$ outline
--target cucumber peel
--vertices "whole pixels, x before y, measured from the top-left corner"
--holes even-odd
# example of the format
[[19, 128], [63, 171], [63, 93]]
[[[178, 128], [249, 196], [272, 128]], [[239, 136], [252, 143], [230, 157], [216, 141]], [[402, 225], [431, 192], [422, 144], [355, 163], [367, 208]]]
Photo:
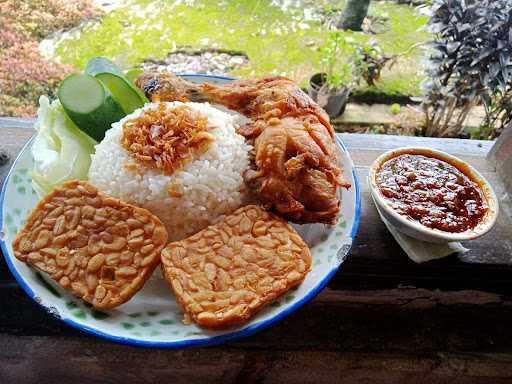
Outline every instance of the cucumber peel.
[[125, 72], [125, 76], [133, 87], [134, 87], [144, 103], [148, 103], [149, 101], [142, 90], [138, 87], [135, 85], [135, 81], [138, 76], [144, 72], [142, 69], [138, 68], [135, 68], [128, 70]]
[[144, 72], [142, 69], [138, 68], [133, 68], [128, 70], [125, 72], [125, 76], [133, 85], [135, 81], [135, 80], [138, 76]]
[[75, 124], [85, 133], [98, 142], [103, 139], [107, 130], [110, 129], [112, 123], [116, 122], [125, 116], [125, 112], [119, 104], [114, 98], [111, 92], [97, 79], [89, 75], [75, 74], [67, 77], [61, 84], [58, 91], [58, 97], [66, 113]]
[[121, 106], [126, 114], [130, 114], [136, 109], [141, 107], [145, 104], [141, 99], [139, 93], [136, 92], [133, 87], [128, 84], [126, 80], [119, 76], [111, 73], [99, 73], [94, 77], [99, 80], [109, 89], [115, 99]]
[[100, 73], [111, 73], [119, 76], [124, 77], [124, 75], [117, 65], [108, 59], [104, 57], [94, 57], [88, 61], [85, 71], [85, 74], [92, 75], [90, 76], [95, 76]]
[[[143, 72], [140, 70], [132, 69], [125, 75], [121, 70], [115, 63], [104, 57], [95, 57], [90, 60], [86, 66], [85, 73], [92, 76], [97, 77], [103, 74], [109, 74], [114, 75], [124, 80], [129, 88], [138, 95], [141, 100], [141, 106], [148, 101], [143, 92], [139, 88], [134, 85], [133, 80], [139, 74]], [[116, 91], [110, 89], [114, 95], [116, 98]], [[133, 76], [130, 79], [127, 75]], [[140, 71], [136, 74], [135, 73], [136, 71]], [[108, 87], [110, 85], [104, 84]]]

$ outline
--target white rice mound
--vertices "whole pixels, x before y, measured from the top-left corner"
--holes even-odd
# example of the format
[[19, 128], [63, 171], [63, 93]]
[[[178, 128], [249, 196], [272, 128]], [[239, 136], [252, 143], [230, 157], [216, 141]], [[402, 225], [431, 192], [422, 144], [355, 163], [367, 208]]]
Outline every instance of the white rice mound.
[[[121, 145], [124, 121], [140, 116], [144, 110], [157, 108], [160, 103], [149, 103], [116, 123], [112, 124], [112, 128], [106, 132], [105, 138], [96, 146], [89, 172], [89, 181], [105, 193], [130, 203], [147, 209], [160, 218], [168, 230], [170, 241], [180, 240], [195, 233], [235, 210], [247, 201], [247, 194], [242, 175], [249, 165], [249, 153], [251, 146], [246, 143], [243, 137], [235, 132], [238, 117], [215, 108], [207, 103], [177, 102], [166, 102], [168, 108], [186, 105], [206, 116], [214, 129], [209, 132], [216, 137], [207, 151], [178, 171], [169, 176], [157, 169], [148, 168], [136, 162]], [[171, 197], [168, 193], [168, 184], [177, 182], [182, 184], [183, 197]], [[124, 166], [135, 163], [142, 172], [129, 170]]]

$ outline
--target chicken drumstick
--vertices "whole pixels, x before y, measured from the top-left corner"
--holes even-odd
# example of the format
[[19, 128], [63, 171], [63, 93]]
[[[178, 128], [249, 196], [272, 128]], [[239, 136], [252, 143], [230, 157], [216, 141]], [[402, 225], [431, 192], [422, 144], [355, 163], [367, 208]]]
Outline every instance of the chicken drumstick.
[[340, 201], [337, 194], [337, 187], [350, 188], [350, 183], [344, 179], [334, 138], [334, 132], [326, 113], [290, 79], [283, 77], [271, 77], [258, 80], [239, 80], [220, 85], [190, 83], [171, 73], [148, 72], [139, 76], [136, 83], [152, 101], [184, 101], [207, 102], [219, 104], [236, 111], [251, 119], [251, 122], [238, 128], [238, 133], [244, 136], [254, 144], [255, 154], [252, 168], [245, 173], [245, 180], [263, 204], [285, 218], [297, 223], [319, 223], [336, 224], [340, 207]]

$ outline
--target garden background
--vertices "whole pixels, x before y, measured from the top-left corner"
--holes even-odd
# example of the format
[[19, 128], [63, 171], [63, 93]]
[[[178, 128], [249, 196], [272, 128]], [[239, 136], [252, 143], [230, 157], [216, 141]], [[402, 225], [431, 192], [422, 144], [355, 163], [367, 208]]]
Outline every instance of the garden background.
[[[381, 1], [371, 0], [360, 30], [340, 29], [340, 18], [350, 5], [342, 0], [187, 0], [165, 1], [135, 0], [74, 0], [63, 2], [56, 0], [7, 0], [0, 3], [0, 116], [35, 117], [38, 97], [44, 93], [54, 98], [59, 82], [68, 74], [82, 70], [91, 57], [104, 56], [113, 60], [123, 69], [137, 68], [226, 75], [237, 77], [289, 76], [307, 90], [312, 75], [325, 72], [328, 91], [345, 86], [350, 92], [349, 103], [343, 115], [332, 119], [337, 129], [341, 131], [460, 137], [493, 138], [503, 129], [503, 118], [489, 115], [485, 97], [477, 93], [458, 127], [456, 115], [465, 113], [464, 106], [457, 101], [440, 119], [437, 127], [430, 127], [428, 108], [440, 108], [437, 94], [433, 96], [431, 58], [440, 53], [449, 61], [451, 39], [447, 39], [440, 51], [432, 42], [439, 42], [439, 32], [429, 22], [437, 10], [439, 19], [442, 12], [456, 12], [450, 1], [414, 0]], [[451, 89], [441, 91], [444, 102], [449, 103]], [[509, 0], [496, 1], [510, 8]], [[429, 103], [422, 102], [425, 95], [430, 96]], [[511, 69], [508, 56], [504, 67]], [[443, 120], [448, 114], [450, 120], [443, 126]], [[463, 11], [467, 18], [471, 11]]]

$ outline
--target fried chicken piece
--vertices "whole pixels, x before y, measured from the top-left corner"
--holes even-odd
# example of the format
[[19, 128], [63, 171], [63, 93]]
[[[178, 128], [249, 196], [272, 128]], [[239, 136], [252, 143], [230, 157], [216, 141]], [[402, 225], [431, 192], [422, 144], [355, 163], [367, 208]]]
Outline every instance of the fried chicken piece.
[[238, 112], [250, 118], [251, 122], [240, 127], [238, 133], [254, 143], [255, 151], [253, 169], [248, 170], [244, 176], [246, 182], [267, 207], [287, 219], [297, 223], [312, 223], [317, 222], [331, 224], [336, 223], [341, 204], [336, 192], [339, 186], [349, 189], [350, 183], [344, 179], [334, 138], [334, 131], [325, 112], [291, 80], [284, 77], [271, 77], [258, 80], [240, 80], [221, 85], [190, 83], [171, 73], [156, 73], [143, 73], [135, 82], [152, 101], [164, 101], [185, 100], [216, 103]]

